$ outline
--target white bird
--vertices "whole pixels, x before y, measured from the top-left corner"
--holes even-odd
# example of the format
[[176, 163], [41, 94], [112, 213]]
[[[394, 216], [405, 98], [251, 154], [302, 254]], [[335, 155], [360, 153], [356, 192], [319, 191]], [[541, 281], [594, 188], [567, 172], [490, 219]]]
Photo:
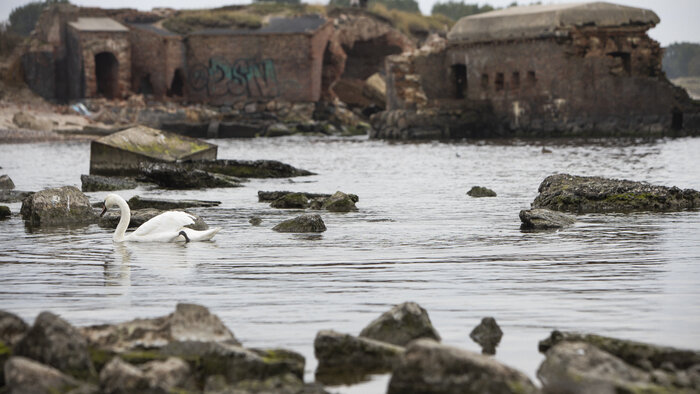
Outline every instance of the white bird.
[[195, 224], [195, 217], [185, 212], [179, 211], [168, 211], [158, 215], [150, 219], [144, 223], [133, 232], [126, 234], [126, 230], [130, 221], [131, 215], [130, 208], [125, 200], [120, 196], [116, 194], [108, 194], [104, 201], [104, 206], [100, 216], [104, 215], [108, 208], [115, 206], [120, 207], [120, 220], [114, 233], [113, 238], [114, 242], [132, 241], [143, 242], [175, 242], [184, 240], [185, 242], [196, 241], [206, 241], [211, 239], [221, 228], [215, 228], [202, 231], [194, 230], [184, 226]]

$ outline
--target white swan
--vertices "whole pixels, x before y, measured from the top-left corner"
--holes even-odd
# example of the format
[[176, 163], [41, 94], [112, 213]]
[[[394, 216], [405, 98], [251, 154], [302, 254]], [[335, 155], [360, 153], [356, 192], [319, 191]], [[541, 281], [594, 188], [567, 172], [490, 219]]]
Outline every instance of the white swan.
[[116, 194], [109, 194], [105, 197], [103, 211], [100, 216], [104, 215], [108, 208], [115, 206], [119, 206], [121, 214], [120, 220], [114, 233], [113, 238], [114, 242], [132, 241], [143, 242], [152, 242], [203, 241], [210, 240], [213, 236], [221, 230], [217, 227], [209, 230], [199, 231], [184, 227], [195, 223], [195, 217], [187, 213], [180, 211], [168, 211], [160, 214], [150, 219], [144, 223], [133, 232], [126, 234], [126, 230], [130, 221], [131, 215], [130, 209], [126, 201], [120, 196]]

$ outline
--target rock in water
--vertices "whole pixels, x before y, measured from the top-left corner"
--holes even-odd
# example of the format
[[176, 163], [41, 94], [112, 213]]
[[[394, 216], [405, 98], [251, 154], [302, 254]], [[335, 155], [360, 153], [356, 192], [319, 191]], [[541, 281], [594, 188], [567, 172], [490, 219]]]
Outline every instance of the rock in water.
[[360, 336], [394, 344], [400, 346], [404, 346], [414, 339], [421, 338], [430, 338], [439, 341], [440, 337], [430, 321], [427, 311], [414, 302], [406, 302], [393, 307], [371, 323], [361, 331]]
[[561, 228], [575, 223], [576, 219], [572, 216], [567, 214], [546, 209], [531, 209], [529, 210], [521, 210], [519, 216], [522, 222], [521, 229], [526, 230], [541, 230]]
[[350, 384], [362, 379], [366, 374], [383, 372], [391, 370], [398, 362], [404, 351], [402, 347], [371, 339], [338, 333], [332, 330], [322, 330], [317, 333], [314, 343], [314, 352], [318, 362], [318, 367], [316, 372], [317, 380], [327, 384], [335, 383], [340, 384]]
[[503, 333], [493, 317], [486, 317], [482, 319], [481, 323], [472, 330], [470, 334], [470, 338], [480, 345], [483, 353], [492, 355], [496, 352], [495, 350], [499, 343], [503, 335]]
[[122, 190], [134, 189], [137, 185], [135, 181], [131, 179], [122, 177], [111, 177], [95, 175], [81, 175], [81, 188], [83, 192], [107, 191]]
[[10, 190], [15, 188], [15, 186], [12, 180], [11, 179], [8, 175], [1, 175], [0, 178], [0, 190]]
[[345, 193], [337, 191], [322, 203], [322, 208], [332, 212], [341, 212], [358, 211], [354, 201], [351, 196]]
[[473, 186], [467, 193], [469, 196], [477, 198], [484, 197], [495, 197], [497, 196], [496, 192], [488, 188], [479, 186]]
[[11, 217], [11, 211], [9, 207], [2, 205], [0, 205], [0, 220], [6, 219]]
[[29, 196], [22, 202], [21, 213], [23, 218], [31, 225], [35, 226], [39, 225], [44, 226], [78, 224], [86, 224], [93, 223], [97, 220], [97, 216], [90, 204], [88, 197], [75, 187], [71, 186], [63, 186], [65, 187], [48, 189], [35, 193]]
[[553, 210], [580, 213], [630, 212], [637, 211], [676, 211], [700, 207], [700, 192], [690, 189], [682, 190], [676, 187], [656, 186], [641, 182], [593, 177], [574, 176], [566, 174], [558, 174], [547, 177], [539, 186], [539, 194], [532, 203], [532, 208], [544, 208]]
[[14, 355], [27, 357], [58, 369], [63, 372], [79, 378], [84, 378], [94, 375], [94, 369], [90, 357], [86, 340], [77, 329], [55, 314], [48, 312], [42, 312], [37, 317], [34, 324], [24, 337], [17, 343], [14, 349]]
[[183, 209], [195, 207], [212, 207], [220, 205], [221, 201], [190, 200], [181, 200], [159, 199], [141, 197], [137, 195], [129, 199], [128, 202], [129, 207], [133, 210], [152, 208], [160, 210], [164, 210]]
[[224, 175], [211, 173], [198, 169], [189, 169], [183, 166], [179, 163], [174, 164], [166, 163], [145, 163], [140, 166], [141, 175], [150, 181], [164, 188], [181, 190], [188, 189], [241, 187], [240, 180], [235, 178]]
[[273, 201], [270, 206], [274, 208], [283, 209], [304, 209], [308, 207], [309, 201], [306, 195], [301, 193], [290, 193], [284, 195], [277, 199]]
[[[148, 208], [144, 209], [132, 210], [130, 220], [128, 227], [131, 228], [136, 228], [152, 218], [164, 212], [157, 209]], [[105, 228], [110, 228], [115, 229], [119, 222], [121, 214], [117, 211], [109, 211], [99, 218], [98, 223], [99, 226]], [[197, 215], [188, 212], [186, 212], [195, 217], [195, 223], [191, 225], [185, 226], [196, 230], [207, 230], [209, 227], [202, 218]]]
[[326, 231], [326, 227], [320, 215], [316, 214], [306, 214], [284, 221], [273, 227], [273, 230], [278, 232], [295, 233], [318, 233]]
[[514, 394], [540, 393], [525, 374], [502, 364], [487, 356], [464, 350], [440, 344], [430, 339], [420, 339], [410, 343], [399, 365], [394, 369], [387, 393], [392, 394], [409, 393], [479, 394], [483, 393]]
[[6, 380], [6, 388], [8, 393], [30, 393], [34, 394], [69, 393], [98, 393], [97, 387], [79, 381], [65, 374], [60, 371], [27, 358], [14, 356], [10, 358], [5, 364]]

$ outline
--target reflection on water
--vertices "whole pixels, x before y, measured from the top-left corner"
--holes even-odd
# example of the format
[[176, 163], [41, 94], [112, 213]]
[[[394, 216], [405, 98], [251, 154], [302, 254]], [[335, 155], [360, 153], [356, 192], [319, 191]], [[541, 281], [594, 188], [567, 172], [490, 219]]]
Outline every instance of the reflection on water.
[[[395, 143], [357, 139], [292, 138], [218, 141], [220, 158], [281, 160], [320, 174], [305, 178], [249, 181], [243, 188], [196, 191], [141, 190], [120, 192], [126, 199], [137, 193], [143, 196], [223, 201], [219, 207], [193, 209], [211, 225], [224, 227], [213, 242], [181, 244], [112, 244], [111, 231], [95, 226], [29, 231], [17, 216], [0, 224], [0, 305], [30, 321], [42, 310], [56, 311], [75, 324], [91, 324], [170, 314], [176, 302], [199, 302], [218, 314], [246, 346], [283, 346], [302, 352], [307, 360], [307, 380], [314, 379], [313, 339], [318, 330], [329, 329], [354, 334], [396, 302], [415, 301], [427, 309], [445, 343], [480, 352], [467, 335], [486, 316], [494, 316], [505, 333], [495, 357], [533, 376], [542, 356], [537, 353], [537, 341], [546, 337], [552, 329], [577, 330], [689, 348], [700, 348], [700, 212], [580, 216], [576, 225], [556, 232], [526, 233], [519, 230], [518, 210], [529, 207], [543, 178], [555, 172], [616, 177], [700, 190], [700, 139], [645, 141], [545, 142]], [[79, 174], [88, 172], [89, 144], [72, 142], [56, 144], [0, 145], [0, 164], [21, 190], [36, 190], [48, 186], [79, 185]], [[329, 193], [338, 190], [358, 194], [360, 211], [344, 214], [321, 212], [328, 230], [321, 235], [278, 234], [270, 228], [300, 212], [273, 209], [257, 200], [257, 190], [288, 190]], [[340, 388], [344, 392], [384, 392], [388, 378], [380, 375], [358, 386]], [[465, 194], [473, 185], [487, 186], [499, 193], [497, 198], [472, 199]], [[259, 227], [247, 223], [253, 215], [263, 219]], [[99, 201], [106, 193], [90, 193], [91, 200]], [[13, 212], [19, 212], [20, 203], [9, 204]], [[553, 151], [542, 155], [542, 145]]]

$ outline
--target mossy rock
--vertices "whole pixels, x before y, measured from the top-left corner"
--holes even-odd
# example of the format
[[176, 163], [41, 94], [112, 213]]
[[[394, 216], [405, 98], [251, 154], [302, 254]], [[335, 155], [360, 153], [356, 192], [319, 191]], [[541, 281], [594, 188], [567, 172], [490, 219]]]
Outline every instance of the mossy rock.
[[294, 233], [318, 233], [326, 231], [326, 227], [320, 215], [316, 214], [306, 214], [281, 222], [272, 229], [277, 232]]
[[270, 206], [274, 208], [283, 209], [306, 209], [309, 205], [309, 200], [305, 194], [301, 193], [289, 193], [273, 201]]
[[355, 201], [351, 196], [339, 191], [338, 191], [323, 202], [322, 207], [324, 209], [333, 212], [344, 212], [357, 211], [357, 207], [355, 205]]
[[496, 192], [488, 188], [479, 186], [473, 186], [467, 193], [469, 196], [477, 198], [486, 197], [495, 197], [497, 196]]

